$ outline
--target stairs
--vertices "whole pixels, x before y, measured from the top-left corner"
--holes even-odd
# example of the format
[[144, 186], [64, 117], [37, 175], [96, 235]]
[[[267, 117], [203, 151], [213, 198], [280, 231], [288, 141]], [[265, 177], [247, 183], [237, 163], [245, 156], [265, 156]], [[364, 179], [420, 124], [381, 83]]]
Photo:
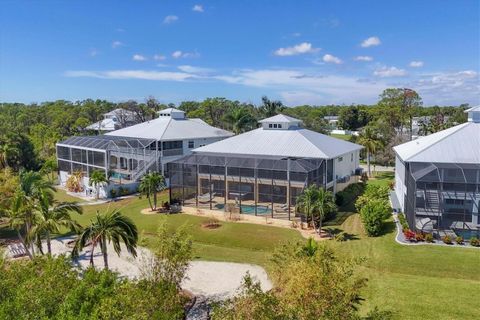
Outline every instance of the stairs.
[[429, 209], [434, 211], [438, 211], [440, 208], [439, 204], [440, 204], [439, 196], [437, 191], [427, 190], [425, 192], [426, 209]]
[[143, 165], [139, 168], [137, 168], [137, 171], [133, 174], [132, 175], [132, 180], [135, 181], [139, 180], [144, 174], [153, 168], [156, 169], [156, 157], [152, 155], [150, 159], [146, 162], [143, 162]]

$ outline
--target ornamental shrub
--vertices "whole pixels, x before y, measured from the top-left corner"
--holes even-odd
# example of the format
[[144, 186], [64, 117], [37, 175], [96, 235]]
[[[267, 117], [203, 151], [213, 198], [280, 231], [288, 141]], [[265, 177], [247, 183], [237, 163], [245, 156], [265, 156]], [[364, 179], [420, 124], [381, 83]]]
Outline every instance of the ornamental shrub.
[[453, 243], [452, 239], [449, 235], [445, 235], [442, 239], [442, 241], [446, 244], [451, 244]]
[[434, 241], [433, 235], [429, 233], [427, 233], [424, 238], [426, 242], [431, 243], [435, 242]]
[[404, 231], [404, 235], [406, 239], [406, 240], [410, 241], [414, 241], [416, 240], [415, 236], [415, 232], [412, 232], [414, 231], [407, 229], [409, 230]]
[[472, 238], [471, 236], [469, 243], [470, 241], [470, 245], [476, 247], [480, 247], [480, 241], [477, 237], [473, 236]]
[[384, 220], [389, 216], [390, 209], [385, 201], [381, 200], [370, 200], [361, 208], [360, 212], [360, 216], [366, 232], [368, 236], [376, 236], [380, 235], [382, 228], [383, 230]]
[[464, 244], [464, 238], [461, 236], [457, 236], [455, 241], [456, 241], [457, 244], [462, 245]]

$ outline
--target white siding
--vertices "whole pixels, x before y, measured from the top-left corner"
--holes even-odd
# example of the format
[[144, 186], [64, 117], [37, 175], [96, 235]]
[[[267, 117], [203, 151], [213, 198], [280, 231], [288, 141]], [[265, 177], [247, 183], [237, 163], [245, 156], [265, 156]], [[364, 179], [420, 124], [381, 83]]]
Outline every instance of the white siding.
[[[340, 178], [344, 177], [348, 175], [352, 176], [355, 172], [355, 169], [359, 167], [359, 151], [353, 151], [335, 159], [334, 161], [335, 167], [335, 174], [336, 178]], [[339, 160], [342, 159], [341, 161]]]
[[404, 196], [407, 192], [405, 184], [405, 166], [404, 164], [396, 154], [395, 163], [395, 191], [396, 195], [401, 207], [402, 211], [404, 211]]

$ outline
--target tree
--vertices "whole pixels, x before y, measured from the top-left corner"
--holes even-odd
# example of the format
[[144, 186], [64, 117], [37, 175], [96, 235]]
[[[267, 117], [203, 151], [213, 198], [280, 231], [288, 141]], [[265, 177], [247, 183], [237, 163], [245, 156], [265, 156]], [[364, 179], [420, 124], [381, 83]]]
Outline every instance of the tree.
[[248, 130], [255, 128], [257, 121], [250, 110], [246, 107], [242, 106], [231, 110], [225, 117], [225, 118], [232, 126], [234, 134], [239, 134]]
[[383, 228], [384, 220], [387, 219], [390, 214], [391, 210], [388, 204], [385, 200], [377, 199], [371, 199], [363, 205], [360, 210], [360, 216], [366, 232], [368, 236], [374, 237], [380, 235]]
[[278, 114], [278, 113], [282, 112], [285, 107], [281, 101], [275, 100], [269, 100], [267, 96], [263, 96], [262, 99], [262, 104], [260, 108], [261, 112], [264, 117], [271, 117]]
[[58, 170], [58, 166], [57, 161], [55, 158], [50, 158], [46, 160], [45, 161], [41, 168], [41, 172], [47, 176], [52, 183], [54, 180], [54, 173]]
[[8, 166], [16, 172], [20, 171], [21, 169], [30, 170], [38, 170], [38, 163], [36, 155], [34, 151], [34, 147], [30, 139], [26, 135], [14, 132], [10, 132], [4, 136], [0, 136], [0, 147], [1, 145], [0, 153], [1, 167], [4, 168]]
[[33, 219], [33, 225], [28, 236], [29, 239], [41, 238], [44, 234], [47, 244], [47, 251], [51, 256], [51, 235], [54, 233], [59, 233], [61, 227], [66, 227], [71, 231], [76, 233], [81, 230], [81, 226], [71, 217], [70, 213], [74, 212], [78, 214], [82, 214], [82, 207], [74, 202], [59, 202], [54, 200], [52, 192], [43, 191], [36, 206]]
[[94, 186], [96, 190], [96, 195], [95, 197], [98, 201], [99, 197], [99, 192], [100, 186], [102, 186], [108, 183], [108, 180], [104, 172], [99, 170], [95, 170], [90, 173], [89, 182], [89, 186]]
[[137, 227], [130, 218], [123, 215], [118, 210], [114, 210], [101, 215], [97, 212], [95, 220], [91, 221], [91, 224], [82, 230], [78, 238], [72, 251], [72, 257], [77, 257], [84, 247], [90, 242], [92, 247], [90, 257], [90, 263], [93, 267], [93, 261], [94, 249], [99, 244], [103, 255], [104, 265], [105, 269], [108, 269], [108, 262], [107, 241], [112, 243], [115, 251], [120, 256], [121, 248], [120, 242], [124, 243], [128, 252], [136, 258], [136, 250], [138, 239], [138, 234]]
[[[139, 187], [139, 191], [143, 194], [147, 196], [148, 201], [152, 211], [157, 210], [157, 194], [160, 188], [165, 186], [165, 178], [157, 172], [151, 172], [144, 175], [141, 180]], [[151, 198], [153, 194], [153, 203], [152, 205]]]
[[382, 142], [376, 131], [373, 127], [367, 126], [361, 132], [358, 139], [358, 143], [362, 145], [366, 148], [367, 156], [367, 160], [368, 174], [371, 178], [371, 173], [370, 160], [372, 154], [375, 154], [376, 150], [382, 146]]
[[317, 230], [316, 224], [316, 220], [318, 220], [318, 233], [321, 234], [322, 222], [327, 215], [332, 212], [336, 211], [336, 206], [334, 198], [333, 193], [324, 189], [323, 187], [319, 187], [313, 184], [304, 189], [304, 191], [297, 197], [297, 205], [300, 211], [304, 213], [307, 217], [307, 222], [309, 217], [313, 223], [314, 230]]

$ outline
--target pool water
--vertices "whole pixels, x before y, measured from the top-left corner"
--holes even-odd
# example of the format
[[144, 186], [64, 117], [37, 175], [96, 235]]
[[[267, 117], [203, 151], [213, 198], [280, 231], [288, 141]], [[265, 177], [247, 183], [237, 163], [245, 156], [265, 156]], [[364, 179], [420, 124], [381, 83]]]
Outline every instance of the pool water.
[[480, 238], [480, 231], [470, 230], [455, 230], [455, 234], [457, 234], [457, 236], [461, 236], [462, 237], [466, 240], [469, 240], [470, 238], [475, 236], [477, 239]]
[[[255, 213], [255, 206], [251, 205], [241, 205], [241, 213], [245, 214], [249, 214], [254, 215]], [[271, 210], [267, 207], [265, 206], [261, 206], [257, 205], [257, 215], [271, 214]], [[216, 204], [215, 207], [216, 209], [223, 210], [224, 208], [224, 204]]]

